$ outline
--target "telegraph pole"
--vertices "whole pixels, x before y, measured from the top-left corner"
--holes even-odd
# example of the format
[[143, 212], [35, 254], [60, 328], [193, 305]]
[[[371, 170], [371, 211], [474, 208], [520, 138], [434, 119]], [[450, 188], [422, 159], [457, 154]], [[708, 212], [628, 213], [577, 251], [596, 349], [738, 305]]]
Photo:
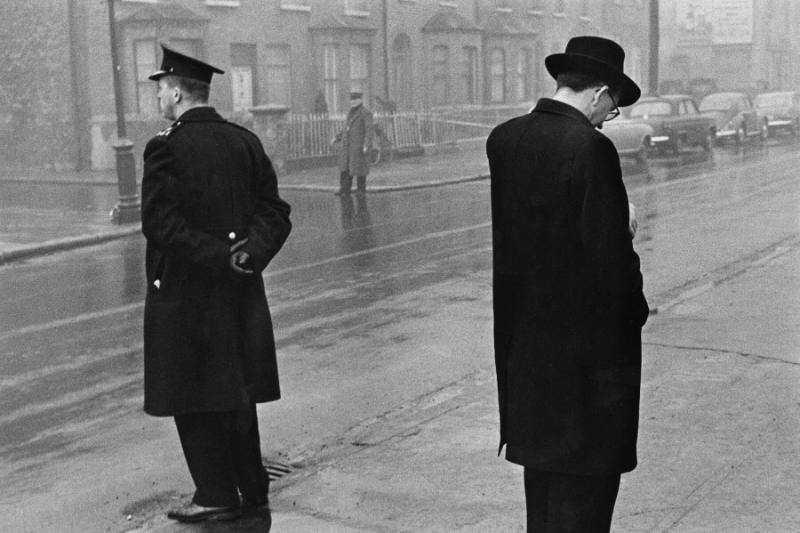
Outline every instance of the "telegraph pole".
[[111, 220], [118, 224], [124, 224], [137, 222], [141, 221], [140, 210], [140, 203], [136, 179], [136, 171], [135, 162], [132, 150], [134, 145], [127, 137], [124, 109], [125, 110], [120, 78], [120, 67], [117, 45], [114, 5], [115, 0], [108, 0], [110, 46], [112, 63], [117, 129], [117, 140], [113, 146], [115, 150], [119, 197], [119, 201], [111, 211]]
[[658, 0], [650, 0], [649, 5], [649, 62], [648, 93], [652, 95], [658, 94], [659, 46], [660, 37], [659, 34], [659, 11]]

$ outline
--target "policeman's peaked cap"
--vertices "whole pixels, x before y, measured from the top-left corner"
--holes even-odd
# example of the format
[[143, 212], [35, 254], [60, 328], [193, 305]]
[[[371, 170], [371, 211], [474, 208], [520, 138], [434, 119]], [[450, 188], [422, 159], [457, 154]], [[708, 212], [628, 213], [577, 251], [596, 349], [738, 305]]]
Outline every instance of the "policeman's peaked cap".
[[149, 76], [149, 79], [156, 81], [162, 77], [168, 75], [173, 75], [210, 83], [213, 73], [224, 74], [224, 71], [197, 59], [178, 52], [169, 48], [162, 43], [163, 56], [160, 69]]

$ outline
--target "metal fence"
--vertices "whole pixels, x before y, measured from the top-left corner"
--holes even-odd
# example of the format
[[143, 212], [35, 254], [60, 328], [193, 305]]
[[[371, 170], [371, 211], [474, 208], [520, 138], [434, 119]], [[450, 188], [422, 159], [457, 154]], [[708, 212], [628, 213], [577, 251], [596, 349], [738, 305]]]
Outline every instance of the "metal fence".
[[[449, 112], [419, 112], [377, 113], [373, 115], [376, 132], [380, 128], [386, 135], [394, 149], [450, 143], [461, 140], [486, 137], [494, 125], [482, 116], [472, 117], [469, 113], [448, 111]], [[346, 115], [312, 114], [291, 114], [288, 118], [289, 144], [289, 159], [332, 155], [336, 153], [336, 147], [333, 143], [334, 137], [344, 129]]]

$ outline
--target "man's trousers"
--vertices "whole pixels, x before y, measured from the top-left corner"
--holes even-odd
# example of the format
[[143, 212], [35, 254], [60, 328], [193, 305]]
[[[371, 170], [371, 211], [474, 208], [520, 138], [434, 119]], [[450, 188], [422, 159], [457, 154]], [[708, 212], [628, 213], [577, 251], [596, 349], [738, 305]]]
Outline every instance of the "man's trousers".
[[536, 470], [525, 467], [524, 472], [528, 533], [609, 533], [614, 506], [620, 483], [620, 475], [596, 476], [581, 476]]
[[268, 474], [262, 464], [256, 407], [252, 405], [250, 409], [234, 412], [212, 412], [196, 413], [174, 416], [184, 454], [189, 470], [196, 487], [196, 491], [192, 501], [199, 505], [209, 507], [240, 506], [240, 494], [243, 502], [255, 505], [267, 502], [269, 482]]

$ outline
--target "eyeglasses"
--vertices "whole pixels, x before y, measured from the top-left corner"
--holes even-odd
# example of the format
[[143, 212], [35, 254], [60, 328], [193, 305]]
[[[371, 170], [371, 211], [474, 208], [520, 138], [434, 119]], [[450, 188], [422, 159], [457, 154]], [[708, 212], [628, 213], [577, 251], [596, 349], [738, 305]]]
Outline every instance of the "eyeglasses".
[[615, 100], [611, 94], [610, 89], [607, 89], [607, 93], [612, 102], [613, 106], [614, 106], [612, 110], [608, 112], [608, 113], [604, 119], [604, 121], [610, 121], [616, 118], [620, 115], [620, 111]]

